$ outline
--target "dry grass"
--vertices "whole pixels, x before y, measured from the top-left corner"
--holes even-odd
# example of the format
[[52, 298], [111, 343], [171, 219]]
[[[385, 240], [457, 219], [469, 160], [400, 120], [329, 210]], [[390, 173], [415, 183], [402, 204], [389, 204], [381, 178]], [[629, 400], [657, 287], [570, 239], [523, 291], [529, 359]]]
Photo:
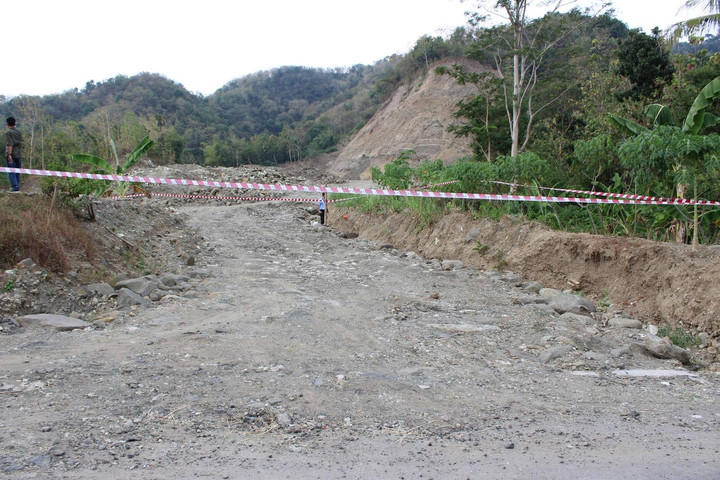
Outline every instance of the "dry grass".
[[37, 264], [51, 271], [64, 272], [70, 268], [69, 254], [81, 255], [92, 261], [95, 254], [94, 242], [70, 210], [54, 202], [50, 198], [39, 196], [28, 196], [20, 194], [6, 194], [0, 196], [0, 267], [11, 268], [22, 259], [30, 258]]

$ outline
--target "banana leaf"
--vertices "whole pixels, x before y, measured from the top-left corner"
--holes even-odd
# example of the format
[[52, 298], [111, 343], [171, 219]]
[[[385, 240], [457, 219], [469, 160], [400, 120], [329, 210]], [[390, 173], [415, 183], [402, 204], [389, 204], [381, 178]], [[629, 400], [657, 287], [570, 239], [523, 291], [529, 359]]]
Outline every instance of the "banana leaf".
[[711, 106], [714, 100], [720, 96], [720, 77], [716, 77], [705, 86], [698, 95], [690, 109], [683, 125], [683, 132], [693, 134], [698, 134], [706, 124], [705, 116], [707, 108]]
[[82, 154], [72, 154], [71, 156], [72, 160], [81, 162], [87, 164], [91, 165], [102, 171], [103, 173], [110, 174], [114, 172], [114, 170], [109, 163], [105, 160], [99, 157], [93, 155], [80, 153]]
[[612, 114], [608, 114], [611, 121], [614, 125], [627, 133], [631, 135], [638, 135], [645, 132], [649, 131], [648, 129], [634, 121]]
[[122, 173], [126, 171], [134, 165], [144, 153], [148, 151], [155, 143], [147, 136], [142, 139], [134, 149], [128, 156], [126, 160], [122, 166], [117, 173]]
[[675, 117], [674, 116], [669, 108], [660, 104], [651, 104], [646, 106], [644, 112], [647, 118], [652, 121], [653, 126], [663, 125], [664, 126], [671, 126], [676, 125]]

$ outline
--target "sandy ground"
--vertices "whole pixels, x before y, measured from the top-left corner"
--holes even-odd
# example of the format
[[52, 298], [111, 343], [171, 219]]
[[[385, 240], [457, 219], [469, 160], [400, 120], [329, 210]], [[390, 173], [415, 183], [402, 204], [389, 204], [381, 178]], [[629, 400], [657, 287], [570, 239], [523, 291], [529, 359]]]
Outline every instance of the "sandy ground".
[[[207, 241], [196, 261], [209, 275], [190, 292], [126, 314], [106, 328], [63, 333], [32, 329], [1, 338], [0, 351], [0, 469], [7, 478], [138, 479], [175, 478], [395, 478], [465, 478], [606, 479], [610, 478], [709, 479], [720, 476], [720, 377], [715, 372], [683, 372], [683, 376], [619, 376], [617, 369], [681, 370], [679, 363], [649, 358], [632, 345], [643, 340], [642, 330], [608, 329], [590, 317], [561, 317], [540, 305], [522, 305], [516, 300], [528, 296], [511, 276], [469, 268], [447, 271], [434, 262], [358, 239], [341, 238], [332, 228], [314, 227], [301, 207], [282, 203], [216, 207], [182, 207], [187, 223], [201, 230]], [[544, 363], [541, 354], [560, 347], [563, 354]]]

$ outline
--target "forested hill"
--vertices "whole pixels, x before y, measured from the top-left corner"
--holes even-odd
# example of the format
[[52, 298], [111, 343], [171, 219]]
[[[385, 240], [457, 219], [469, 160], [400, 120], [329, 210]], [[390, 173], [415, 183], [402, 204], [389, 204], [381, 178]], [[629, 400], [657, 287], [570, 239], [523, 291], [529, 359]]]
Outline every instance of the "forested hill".
[[[483, 30], [459, 28], [448, 37], [422, 36], [407, 54], [391, 56], [372, 65], [358, 65], [348, 69], [321, 69], [287, 66], [233, 80], [209, 96], [195, 94], [160, 74], [144, 73], [131, 77], [120, 76], [97, 83], [89, 81], [84, 88], [42, 97], [22, 96], [5, 101], [0, 94], [0, 113], [16, 117], [29, 142], [26, 152], [29, 166], [54, 166], [58, 168], [80, 168], [69, 161], [70, 154], [84, 152], [111, 159], [113, 142], [122, 155], [128, 153], [146, 135], [156, 142], [148, 156], [158, 163], [191, 162], [209, 165], [276, 164], [307, 158], [333, 150], [353, 136], [401, 86], [409, 92], [437, 61], [470, 56], [482, 65], [494, 65], [493, 54], [478, 41]], [[626, 25], [610, 16], [590, 17], [576, 11], [535, 21], [534, 25], [574, 25], [567, 36], [547, 54], [540, 73], [544, 78], [535, 93], [535, 101], [548, 103], [534, 120], [538, 133], [527, 148], [557, 155], [572, 154], [574, 141], [585, 137], [585, 129], [598, 121], [589, 113], [597, 106], [588, 100], [601, 79], [619, 83], [611, 101], [629, 95], [636, 100], [637, 86], [618, 76], [617, 51], [629, 33]], [[460, 105], [452, 132], [472, 138], [477, 155], [482, 155], [483, 148], [494, 154], [508, 151], [507, 121], [501, 91], [477, 84], [479, 96]], [[690, 71], [700, 85], [717, 59], [704, 50], [692, 57], [678, 55], [678, 68]], [[655, 91], [655, 78], [641, 78], [653, 69], [638, 68], [638, 76]], [[538, 147], [537, 141], [549, 138], [562, 139], [561, 146]], [[487, 29], [493, 38], [506, 33], [507, 26]], [[655, 42], [647, 36], [630, 35], [632, 42]], [[628, 64], [648, 63], [644, 55]], [[607, 89], [602, 91], [602, 101], [609, 100]], [[681, 106], [693, 99], [682, 98]], [[625, 93], [619, 90], [633, 87]]]
[[[300, 67], [285, 67], [258, 73], [232, 81], [208, 97], [191, 93], [181, 85], [157, 74], [143, 73], [132, 77], [118, 76], [103, 82], [88, 82], [84, 88], [42, 97], [18, 97], [7, 102], [5, 110], [19, 118], [24, 126], [44, 124], [45, 135], [58, 135], [57, 142], [75, 144], [77, 149], [88, 148], [88, 137], [93, 137], [89, 144], [103, 144], [108, 130], [116, 143], [128, 150], [142, 129], [150, 134], [175, 161], [214, 163], [228, 163], [228, 154], [232, 163], [277, 163], [298, 158], [309, 148], [319, 152], [333, 145], [350, 130], [362, 124], [373, 114], [381, 99], [373, 89], [378, 80], [396, 63], [396, 59], [387, 59], [372, 66], [357, 66], [347, 70], [325, 70]], [[259, 147], [265, 154], [256, 152]]]

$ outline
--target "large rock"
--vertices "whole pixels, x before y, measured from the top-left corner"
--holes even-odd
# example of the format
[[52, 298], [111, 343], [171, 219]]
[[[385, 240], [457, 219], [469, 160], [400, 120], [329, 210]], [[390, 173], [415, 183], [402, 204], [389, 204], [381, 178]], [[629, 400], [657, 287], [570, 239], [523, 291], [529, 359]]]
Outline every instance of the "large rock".
[[121, 281], [116, 283], [115, 288], [116, 290], [120, 290], [124, 288], [128, 289], [141, 296], [147, 296], [154, 290], [158, 288], [160, 280], [154, 275], [147, 275], [147, 276], [131, 279]]
[[662, 359], [673, 359], [678, 360], [684, 364], [691, 364], [691, 357], [690, 352], [671, 343], [669, 339], [656, 336], [657, 335], [648, 334], [643, 345], [646, 352], [655, 357]]
[[94, 295], [98, 295], [107, 298], [111, 296], [114, 292], [113, 287], [107, 283], [103, 282], [99, 282], [101, 283], [96, 283], [85, 286], [85, 289], [90, 293]]
[[[563, 314], [567, 312], [582, 315], [590, 315], [597, 310], [594, 304], [585, 298], [575, 295], [561, 293], [560, 295], [553, 296], [549, 298], [549, 306], [558, 313]], [[541, 296], [543, 291], [543, 290], [541, 290]]]
[[182, 282], [187, 282], [190, 278], [185, 275], [180, 275], [168, 273], [164, 273], [166, 274], [161, 275], [159, 281], [160, 279], [161, 284], [167, 287], [173, 287]]
[[148, 302], [141, 296], [131, 290], [127, 288], [121, 288], [118, 294], [117, 299], [118, 307], [123, 308], [128, 307], [134, 305], [146, 305]]
[[19, 317], [15, 320], [22, 326], [27, 327], [35, 327], [52, 328], [58, 331], [68, 331], [78, 329], [83, 329], [92, 325], [79, 319], [62, 315], [50, 314], [32, 314]]
[[609, 320], [608, 325], [612, 327], [620, 328], [635, 329], [642, 329], [643, 324], [639, 320], [622, 317], [616, 317]]

